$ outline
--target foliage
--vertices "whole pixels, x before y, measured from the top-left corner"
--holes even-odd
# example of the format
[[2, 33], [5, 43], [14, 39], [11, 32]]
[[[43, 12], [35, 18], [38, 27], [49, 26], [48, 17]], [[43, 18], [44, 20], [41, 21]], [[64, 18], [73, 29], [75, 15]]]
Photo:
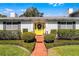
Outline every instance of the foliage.
[[67, 29], [60, 29], [62, 30], [58, 30], [58, 39], [79, 39], [79, 30]]
[[43, 13], [41, 13], [36, 9], [38, 8], [31, 7], [29, 8], [21, 15], [19, 16], [22, 17], [24, 16], [25, 17], [42, 17], [43, 15]]
[[55, 35], [53, 34], [47, 34], [49, 35], [45, 35], [45, 39], [48, 40], [54, 40], [55, 39]]
[[13, 31], [7, 30], [0, 30], [0, 40], [12, 40], [21, 39], [20, 36], [21, 34], [19, 30], [13, 30], [15, 31], [11, 30]]
[[47, 34], [49, 35], [45, 35], [45, 40], [43, 40], [47, 43], [53, 43], [55, 39], [55, 36], [52, 34]]
[[46, 35], [45, 36], [45, 41], [50, 43], [54, 42], [54, 41], [56, 38], [56, 30], [51, 30], [51, 33]]
[[27, 42], [33, 41], [35, 38], [35, 34], [31, 32], [24, 32], [22, 35], [22, 39]]
[[68, 40], [60, 39], [62, 40], [57, 40], [57, 41], [53, 43], [53, 47], [59, 46], [70, 45], [79, 45], [79, 40]]
[[57, 30], [51, 30], [52, 35], [53, 34], [56, 34], [57, 32]]
[[0, 17], [6, 17], [8, 16], [4, 15], [0, 14]]

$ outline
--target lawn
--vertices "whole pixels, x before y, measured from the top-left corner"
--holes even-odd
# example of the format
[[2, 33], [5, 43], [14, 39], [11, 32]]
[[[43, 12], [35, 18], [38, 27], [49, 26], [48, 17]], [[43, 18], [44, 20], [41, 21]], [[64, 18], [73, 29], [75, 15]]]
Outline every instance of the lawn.
[[30, 52], [26, 49], [22, 47], [15, 45], [0, 45], [0, 56], [26, 56], [30, 55]]
[[79, 45], [68, 45], [64, 46], [55, 47], [48, 49], [48, 55], [51, 56], [79, 56]]
[[0, 40], [0, 45], [7, 45], [5, 44], [13, 45], [17, 45], [25, 48], [29, 50], [30, 52], [31, 53], [35, 44], [35, 42], [29, 43], [24, 42], [24, 40]]

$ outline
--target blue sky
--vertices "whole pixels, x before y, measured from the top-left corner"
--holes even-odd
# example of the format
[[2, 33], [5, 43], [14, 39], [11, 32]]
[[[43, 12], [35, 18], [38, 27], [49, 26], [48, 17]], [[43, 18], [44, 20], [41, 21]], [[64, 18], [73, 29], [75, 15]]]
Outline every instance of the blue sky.
[[44, 13], [44, 16], [67, 16], [68, 15], [67, 12], [68, 8], [73, 8], [74, 11], [77, 11], [79, 8], [79, 3], [0, 3], [0, 13], [2, 14], [6, 14], [4, 15], [10, 16], [8, 15], [12, 12], [18, 13], [16, 14], [20, 15], [25, 12], [26, 9], [30, 7], [36, 7], [39, 11]]

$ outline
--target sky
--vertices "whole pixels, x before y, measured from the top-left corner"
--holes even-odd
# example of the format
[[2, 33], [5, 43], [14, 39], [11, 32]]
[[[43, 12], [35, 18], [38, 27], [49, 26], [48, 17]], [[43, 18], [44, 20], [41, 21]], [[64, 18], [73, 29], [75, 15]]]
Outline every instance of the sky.
[[3, 14], [9, 16], [10, 14], [10, 13], [14, 12], [19, 15], [23, 14], [26, 10], [26, 9], [30, 7], [34, 7], [38, 9], [40, 12], [44, 13], [44, 16], [68, 16], [68, 12], [67, 14], [68, 8], [73, 8], [74, 11], [77, 11], [79, 8], [79, 3], [0, 3], [0, 14]]

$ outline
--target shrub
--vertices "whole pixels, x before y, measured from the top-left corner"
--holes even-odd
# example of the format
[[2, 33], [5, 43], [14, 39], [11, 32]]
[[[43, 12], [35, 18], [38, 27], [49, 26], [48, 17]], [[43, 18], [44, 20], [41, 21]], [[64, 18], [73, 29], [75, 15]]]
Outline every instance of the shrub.
[[58, 30], [51, 30], [51, 33], [56, 35], [57, 31]]
[[23, 33], [26, 32], [28, 32], [28, 29], [23, 29]]
[[10, 30], [12, 31], [6, 30], [0, 30], [0, 39], [5, 40], [12, 40], [21, 39], [20, 36], [21, 32], [17, 30], [16, 31]]
[[54, 41], [56, 37], [56, 30], [51, 30], [51, 33], [46, 35], [45, 36], [45, 41], [46, 43], [50, 43], [54, 42]]
[[5, 32], [2, 30], [0, 30], [0, 40], [3, 39], [5, 39], [4, 34]]
[[45, 35], [45, 39], [50, 40], [54, 40], [55, 38], [53, 34], [47, 34], [49, 35]]
[[68, 40], [60, 39], [62, 40], [58, 40], [53, 43], [45, 43], [45, 44], [48, 49], [54, 47], [58, 46], [71, 45], [79, 45], [79, 40]]
[[24, 32], [22, 35], [22, 39], [26, 42], [33, 42], [35, 39], [35, 34], [31, 32]]
[[74, 39], [79, 39], [79, 30], [75, 30], [74, 37]]
[[75, 30], [67, 29], [62, 29], [58, 30], [58, 38], [61, 39], [72, 39], [74, 31]]
[[50, 43], [54, 42], [55, 36], [52, 34], [47, 34], [49, 35], [45, 35], [45, 41], [46, 43]]
[[47, 34], [49, 35], [45, 35], [45, 41], [46, 43], [50, 43], [54, 42], [55, 38], [56, 35], [52, 34]]
[[59, 46], [70, 45], [79, 45], [79, 40], [57, 40], [57, 41], [53, 43], [53, 47]]
[[58, 30], [58, 39], [79, 39], [79, 30], [67, 29], [60, 29], [62, 30]]

